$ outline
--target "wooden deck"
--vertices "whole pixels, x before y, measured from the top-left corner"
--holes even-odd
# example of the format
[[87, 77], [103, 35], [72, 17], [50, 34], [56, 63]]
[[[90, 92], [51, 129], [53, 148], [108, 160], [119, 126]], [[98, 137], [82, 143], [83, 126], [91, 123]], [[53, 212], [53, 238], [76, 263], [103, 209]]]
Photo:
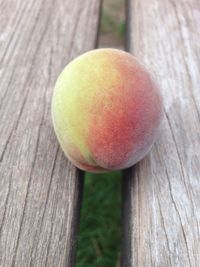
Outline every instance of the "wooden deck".
[[50, 104], [54, 83], [59, 73], [66, 63], [76, 56], [96, 46], [99, 19], [100, 1], [96, 0], [29, 0], [11, 0], [5, 1], [1, 0], [0, 5], [0, 126], [0, 266], [4, 267], [53, 266], [73, 266], [74, 260], [74, 251], [76, 239], [76, 229], [79, 212], [79, 207], [82, 189], [83, 173], [77, 170], [67, 161], [59, 147], [52, 126], [50, 114]]
[[[101, 0], [95, 0], [17, 0], [0, 1], [0, 173], [0, 266], [5, 267], [51, 266], [60, 267], [74, 267], [76, 237], [83, 183], [83, 173], [69, 163], [60, 149], [52, 127], [50, 112], [51, 97], [56, 78], [63, 67], [74, 57], [86, 51], [96, 47]], [[123, 226], [122, 267], [200, 267], [200, 26], [200, 2], [196, 0], [151, 0], [127, 0], [127, 50], [140, 58], [154, 74], [162, 90], [165, 113], [160, 135], [150, 154], [136, 166], [124, 171], [123, 188]]]
[[123, 198], [124, 229], [123, 267], [146, 267], [153, 266], [166, 267], [170, 266], [179, 267], [200, 267], [200, 2], [195, 0], [168, 0], [164, 1], [154, 0], [150, 1], [140, 0], [128, 0], [128, 12], [127, 49], [145, 63], [154, 73], [156, 79], [161, 87], [164, 100], [165, 115], [159, 139], [149, 155], [133, 168], [124, 172]]

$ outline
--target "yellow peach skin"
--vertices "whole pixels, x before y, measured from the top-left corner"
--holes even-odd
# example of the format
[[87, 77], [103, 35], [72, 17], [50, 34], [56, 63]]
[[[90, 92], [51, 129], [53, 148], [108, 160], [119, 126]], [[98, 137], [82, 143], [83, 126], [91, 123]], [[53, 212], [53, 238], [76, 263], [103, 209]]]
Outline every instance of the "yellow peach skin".
[[121, 169], [129, 167], [137, 162], [147, 154], [156, 138], [162, 116], [162, 99], [158, 88], [151, 78], [147, 70], [130, 54], [120, 50], [105, 48], [90, 51], [78, 57], [66, 66], [58, 78], [56, 83], [52, 101], [52, 114], [54, 129], [60, 144], [65, 154], [78, 168], [92, 172], [103, 172]]

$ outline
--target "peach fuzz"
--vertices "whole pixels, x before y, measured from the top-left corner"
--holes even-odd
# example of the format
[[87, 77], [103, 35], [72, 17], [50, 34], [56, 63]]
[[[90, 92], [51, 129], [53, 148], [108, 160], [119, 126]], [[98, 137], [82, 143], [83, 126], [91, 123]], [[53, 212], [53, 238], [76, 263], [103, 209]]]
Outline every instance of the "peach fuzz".
[[137, 59], [128, 53], [117, 49], [106, 48], [89, 51], [78, 57], [66, 66], [58, 78], [56, 83], [52, 101], [52, 116], [55, 132], [59, 142], [65, 154], [78, 168], [91, 172], [105, 172], [113, 170], [123, 169], [131, 166], [140, 160], [148, 153], [154, 142], [157, 135], [162, 116], [162, 100], [159, 89], [144, 66], [139, 63]]

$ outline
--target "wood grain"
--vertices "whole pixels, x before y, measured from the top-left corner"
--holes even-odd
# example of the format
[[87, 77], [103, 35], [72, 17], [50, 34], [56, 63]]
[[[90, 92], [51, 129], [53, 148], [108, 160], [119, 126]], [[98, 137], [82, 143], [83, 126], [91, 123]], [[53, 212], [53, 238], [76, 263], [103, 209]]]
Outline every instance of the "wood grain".
[[0, 266], [26, 266], [73, 266], [77, 223], [79, 215], [79, 210], [83, 178], [83, 173], [74, 168], [66, 159], [59, 147], [52, 126], [50, 114], [50, 105], [53, 88], [56, 78], [63, 67], [74, 57], [96, 46], [100, 5], [100, 0], [29, 0], [10, 0], [6, 1], [0, 0], [0, 7], [1, 12], [0, 21], [0, 167]]
[[153, 73], [161, 88], [163, 96], [165, 113], [160, 136], [149, 155], [133, 168], [124, 171], [123, 198], [124, 230], [122, 266], [126, 267], [137, 266], [142, 267], [157, 266], [196, 267], [200, 266], [200, 57], [200, 26], [200, 2], [196, 0], [168, 0], [164, 1], [154, 0], [150, 1], [144, 0], [128, 0], [128, 12], [127, 49], [138, 57]]

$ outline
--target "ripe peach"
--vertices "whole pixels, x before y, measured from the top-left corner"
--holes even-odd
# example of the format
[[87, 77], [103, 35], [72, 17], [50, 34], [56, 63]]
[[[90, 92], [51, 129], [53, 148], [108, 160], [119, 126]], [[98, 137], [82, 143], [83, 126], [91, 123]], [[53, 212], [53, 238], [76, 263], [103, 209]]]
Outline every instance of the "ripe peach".
[[147, 70], [131, 54], [115, 49], [106, 48], [93, 50], [78, 57], [65, 67], [57, 80], [52, 101], [52, 115], [54, 128], [61, 147], [66, 155], [78, 168], [92, 172], [103, 172], [126, 168], [134, 164], [144, 157], [150, 149], [156, 137], [162, 115], [162, 99], [158, 88], [150, 76]]

